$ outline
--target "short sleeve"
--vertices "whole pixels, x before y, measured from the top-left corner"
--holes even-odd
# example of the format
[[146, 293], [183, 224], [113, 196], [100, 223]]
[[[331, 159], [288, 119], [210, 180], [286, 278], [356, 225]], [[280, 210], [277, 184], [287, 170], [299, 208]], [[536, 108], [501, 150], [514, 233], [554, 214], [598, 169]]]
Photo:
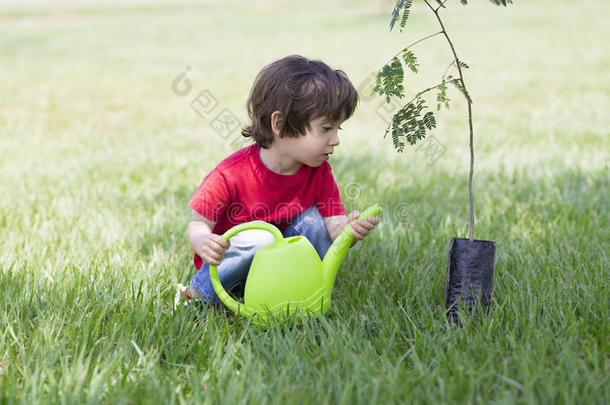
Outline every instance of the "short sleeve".
[[206, 176], [188, 204], [192, 209], [213, 222], [218, 222], [220, 218], [231, 202], [231, 196], [226, 179], [218, 169], [215, 169]]
[[322, 167], [321, 180], [319, 186], [318, 200], [316, 205], [322, 217], [328, 217], [346, 214], [346, 210], [341, 200], [338, 187], [333, 176], [331, 166], [326, 162]]

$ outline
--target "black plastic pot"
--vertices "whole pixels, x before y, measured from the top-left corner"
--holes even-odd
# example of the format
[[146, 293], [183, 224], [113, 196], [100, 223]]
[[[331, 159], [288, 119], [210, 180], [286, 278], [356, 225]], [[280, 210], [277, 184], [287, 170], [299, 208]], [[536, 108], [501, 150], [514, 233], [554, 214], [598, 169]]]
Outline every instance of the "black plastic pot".
[[483, 240], [473, 240], [458, 238], [452, 238], [450, 243], [445, 283], [447, 316], [457, 323], [457, 311], [461, 308], [470, 313], [478, 302], [485, 308], [489, 307], [493, 285], [493, 274], [495, 259], [496, 242]]

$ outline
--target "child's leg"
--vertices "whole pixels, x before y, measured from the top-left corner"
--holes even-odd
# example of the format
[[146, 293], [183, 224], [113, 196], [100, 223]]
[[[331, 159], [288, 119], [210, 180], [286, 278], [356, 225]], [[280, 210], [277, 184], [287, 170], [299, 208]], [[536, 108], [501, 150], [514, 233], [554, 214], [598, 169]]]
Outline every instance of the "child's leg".
[[321, 259], [323, 259], [332, 242], [326, 226], [324, 218], [321, 215], [315, 205], [313, 205], [297, 216], [292, 221], [285, 230], [283, 234], [284, 237], [297, 236], [305, 236], [309, 240], [316, 250]]
[[[226, 252], [219, 266], [217, 267], [220, 281], [225, 290], [229, 291], [238, 284], [245, 281], [256, 250], [275, 241], [271, 233], [263, 230], [254, 229], [244, 231], [237, 234], [230, 239], [231, 246]], [[203, 301], [212, 304], [219, 304], [220, 300], [211, 283], [209, 271], [209, 265], [204, 263], [200, 270], [195, 274], [191, 280], [190, 285], [199, 295]]]

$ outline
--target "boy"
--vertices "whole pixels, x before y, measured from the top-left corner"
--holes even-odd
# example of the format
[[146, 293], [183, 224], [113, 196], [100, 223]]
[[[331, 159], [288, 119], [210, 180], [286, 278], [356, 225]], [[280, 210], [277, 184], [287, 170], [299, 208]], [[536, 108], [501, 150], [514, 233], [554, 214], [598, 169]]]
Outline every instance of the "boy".
[[[210, 282], [209, 264], [217, 265], [221, 284], [228, 291], [245, 282], [251, 262], [257, 249], [275, 241], [269, 232], [261, 230], [247, 230], [236, 235], [227, 242], [220, 235], [237, 224], [255, 220], [262, 220], [276, 225], [286, 237], [300, 235], [307, 237], [322, 258], [342, 229], [360, 214], [356, 211], [347, 216], [328, 162], [330, 156], [340, 143], [338, 135], [339, 125], [352, 115], [358, 101], [357, 92], [343, 71], [332, 69], [324, 63], [293, 55], [274, 62], [262, 69], [257, 76], [247, 103], [251, 124], [242, 130], [242, 135], [253, 139], [255, 143], [232, 154], [220, 163], [206, 176], [189, 203], [194, 213], [187, 230], [189, 242], [194, 251], [194, 263], [198, 271], [192, 279], [189, 286], [180, 290], [187, 299], [198, 298], [209, 304], [216, 304], [220, 301]], [[377, 216], [352, 223], [355, 241], [363, 239], [378, 223]]]

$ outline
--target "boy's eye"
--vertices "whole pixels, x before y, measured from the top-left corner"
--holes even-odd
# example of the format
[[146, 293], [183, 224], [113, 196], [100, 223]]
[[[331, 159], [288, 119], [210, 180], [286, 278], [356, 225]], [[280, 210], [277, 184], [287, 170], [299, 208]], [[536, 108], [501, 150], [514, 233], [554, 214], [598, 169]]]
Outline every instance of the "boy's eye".
[[[323, 127], [323, 128], [325, 132], [332, 129], [332, 127]], [[338, 127], [338, 130], [342, 130], [342, 128], [340, 127]]]

